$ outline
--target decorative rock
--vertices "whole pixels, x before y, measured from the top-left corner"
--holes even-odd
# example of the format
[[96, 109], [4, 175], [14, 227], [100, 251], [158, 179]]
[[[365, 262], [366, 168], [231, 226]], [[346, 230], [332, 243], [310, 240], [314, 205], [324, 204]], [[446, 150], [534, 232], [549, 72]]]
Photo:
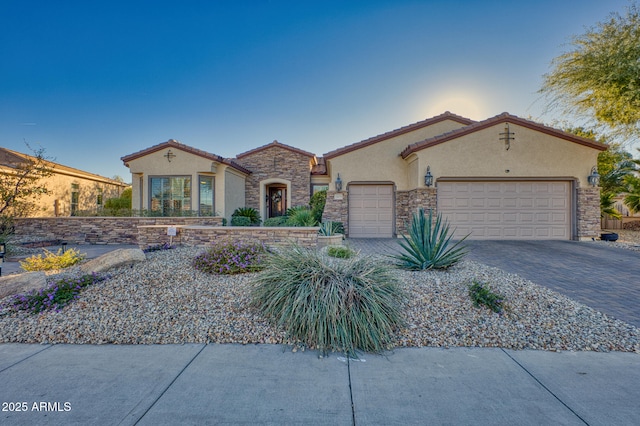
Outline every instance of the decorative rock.
[[35, 289], [40, 289], [47, 286], [45, 272], [39, 271], [37, 272], [28, 272], [26, 273], [9, 275], [4, 277], [0, 277], [0, 299], [15, 294], [28, 292]]
[[118, 249], [84, 263], [80, 267], [81, 271], [85, 273], [100, 272], [104, 272], [110, 269], [122, 266], [130, 265], [138, 262], [145, 261], [146, 257], [144, 253], [141, 249]]

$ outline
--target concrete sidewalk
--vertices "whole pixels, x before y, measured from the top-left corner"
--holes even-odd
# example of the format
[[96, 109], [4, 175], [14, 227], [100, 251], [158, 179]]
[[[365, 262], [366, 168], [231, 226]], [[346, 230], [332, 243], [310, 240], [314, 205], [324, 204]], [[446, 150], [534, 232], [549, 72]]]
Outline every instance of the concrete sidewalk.
[[494, 348], [403, 348], [382, 356], [364, 354], [357, 362], [336, 354], [320, 359], [316, 351], [292, 353], [289, 347], [274, 345], [104, 345], [46, 345], [0, 344], [0, 424], [22, 425], [123, 424], [163, 425], [188, 424], [324, 424], [339, 425], [476, 424], [533, 425], [546, 424], [635, 425], [640, 417], [640, 355], [631, 353], [513, 351]]

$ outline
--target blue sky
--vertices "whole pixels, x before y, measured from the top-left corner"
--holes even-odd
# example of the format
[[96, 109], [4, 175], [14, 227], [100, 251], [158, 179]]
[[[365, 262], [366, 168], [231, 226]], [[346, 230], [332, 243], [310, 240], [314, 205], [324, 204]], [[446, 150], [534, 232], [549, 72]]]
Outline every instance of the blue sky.
[[524, 2], [510, 0], [364, 1], [66, 1], [0, 0], [0, 146], [26, 152], [25, 141], [33, 147], [41, 147], [57, 162], [109, 177], [118, 175], [130, 182], [130, 174], [119, 158], [172, 138], [191, 146], [228, 157], [276, 140], [321, 155], [334, 149], [448, 111], [480, 121], [504, 112], [549, 123], [564, 117], [544, 113], [546, 104], [537, 92], [553, 58], [568, 49], [571, 38], [615, 12], [624, 13], [628, 0], [564, 0]]

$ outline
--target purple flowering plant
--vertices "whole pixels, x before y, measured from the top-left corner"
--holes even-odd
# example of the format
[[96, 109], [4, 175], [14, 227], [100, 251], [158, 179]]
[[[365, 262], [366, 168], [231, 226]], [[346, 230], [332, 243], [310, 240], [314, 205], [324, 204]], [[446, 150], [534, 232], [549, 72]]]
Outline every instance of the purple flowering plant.
[[150, 246], [143, 250], [144, 253], [166, 250], [174, 249], [176, 245], [171, 245], [167, 243], [163, 243], [165, 244], [159, 244]]
[[65, 306], [78, 298], [82, 289], [95, 283], [105, 280], [109, 276], [101, 276], [94, 273], [75, 279], [67, 278], [56, 281], [41, 289], [22, 294], [15, 295], [1, 308], [8, 308], [14, 311], [27, 311], [34, 314], [49, 310], [54, 310], [58, 312]]
[[264, 245], [258, 242], [238, 241], [228, 241], [226, 240], [215, 243], [203, 253], [199, 254], [194, 260], [193, 264], [196, 269], [203, 272], [222, 274], [234, 274], [252, 272], [261, 270], [263, 261], [268, 252]]

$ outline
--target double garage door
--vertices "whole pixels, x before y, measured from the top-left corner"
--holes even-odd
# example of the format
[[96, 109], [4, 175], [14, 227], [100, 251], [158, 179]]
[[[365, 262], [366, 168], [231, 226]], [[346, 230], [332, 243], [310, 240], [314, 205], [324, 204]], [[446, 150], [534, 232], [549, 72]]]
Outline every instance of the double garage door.
[[438, 182], [438, 211], [448, 220], [452, 228], [456, 228], [456, 236], [460, 237], [469, 234], [471, 239], [571, 239], [571, 183], [567, 181], [497, 181], [495, 182]]

